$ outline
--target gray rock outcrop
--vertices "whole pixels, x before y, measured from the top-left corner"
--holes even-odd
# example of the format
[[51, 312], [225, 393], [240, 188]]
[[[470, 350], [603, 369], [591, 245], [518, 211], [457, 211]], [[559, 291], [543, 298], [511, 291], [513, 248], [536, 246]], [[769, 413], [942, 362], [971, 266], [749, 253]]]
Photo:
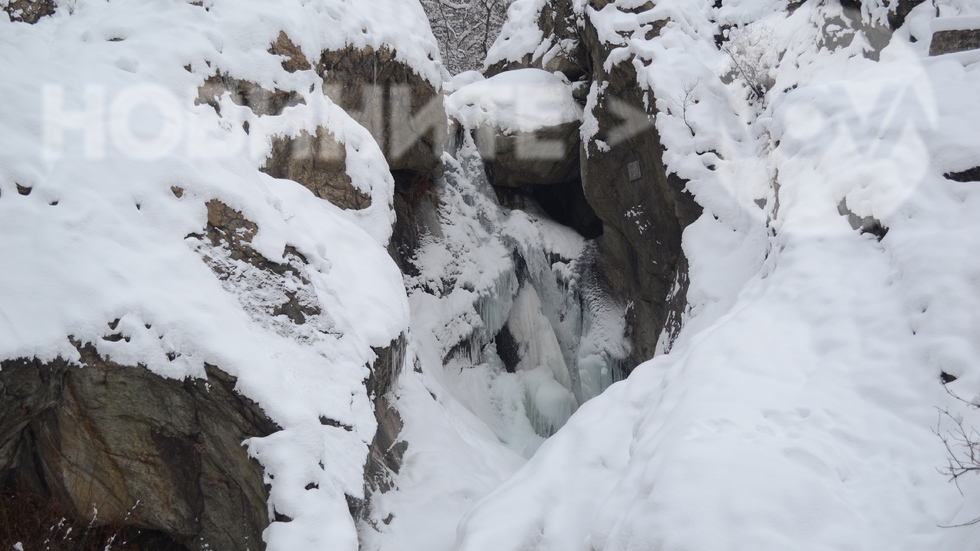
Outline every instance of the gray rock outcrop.
[[934, 56], [971, 50], [980, 49], [980, 29], [958, 29], [952, 30], [938, 31], [934, 33], [930, 45], [929, 55]]
[[532, 132], [516, 131], [507, 134], [493, 128], [485, 128], [477, 131], [479, 136], [484, 136], [485, 143], [478, 144], [490, 154], [483, 156], [488, 176], [493, 186], [518, 187], [525, 185], [553, 185], [578, 180], [580, 171], [579, 152], [579, 134], [580, 122], [576, 121], [542, 128]]
[[394, 51], [386, 48], [375, 50], [369, 47], [363, 49], [349, 48], [345, 50], [323, 52], [314, 69], [323, 79], [325, 92], [369, 131], [381, 147], [392, 171], [405, 170], [415, 173], [430, 173], [438, 170], [446, 135], [446, 119], [441, 90], [398, 59]]

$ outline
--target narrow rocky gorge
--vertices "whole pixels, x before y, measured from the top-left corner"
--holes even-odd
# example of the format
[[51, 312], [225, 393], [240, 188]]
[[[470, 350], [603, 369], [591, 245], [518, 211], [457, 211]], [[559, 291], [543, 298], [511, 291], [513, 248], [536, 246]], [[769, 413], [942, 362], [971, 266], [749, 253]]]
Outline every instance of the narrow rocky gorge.
[[[976, 77], [967, 68], [980, 47], [976, 18], [932, 17], [969, 11], [960, 0], [749, 1], [517, 0], [481, 71], [449, 75], [422, 7], [416, 2], [0, 0], [0, 55], [10, 100], [0, 105], [0, 504], [26, 497], [74, 523], [141, 550], [328, 549], [330, 551], [659, 548], [659, 538], [711, 538], [694, 517], [731, 476], [737, 502], [758, 489], [760, 509], [795, 502], [801, 487], [829, 503], [918, 488], [922, 471], [888, 472], [885, 485], [860, 462], [827, 468], [831, 436], [842, 435], [838, 455], [863, 459], [854, 444], [885, 435], [932, 373], [891, 370], [907, 356], [941, 375], [943, 384], [969, 384], [974, 376], [956, 346], [935, 345], [970, 322], [934, 326], [929, 337], [934, 293], [915, 288], [915, 281], [944, 278], [945, 257], [916, 261], [939, 231], [917, 226], [934, 203], [951, 210], [970, 206], [979, 179], [975, 151], [935, 129], [959, 119], [946, 112], [963, 100], [937, 85], [936, 113], [925, 114], [930, 184], [899, 197], [917, 207], [882, 206], [878, 198], [898, 194], [867, 170], [843, 183], [808, 187], [810, 174], [835, 183], [834, 150], [809, 157], [799, 152], [821, 145], [794, 139], [793, 100], [821, 108], [850, 138], [876, 143], [899, 133], [893, 120], [864, 133], [881, 113], [862, 118], [837, 101], [849, 95], [810, 77], [834, 79], [912, 68], [949, 83]], [[755, 80], [739, 64], [739, 43], [782, 44], [757, 60]], [[879, 371], [833, 373], [841, 349]], [[846, 339], [873, 329], [908, 348]], [[794, 216], [825, 225], [813, 233], [793, 231]], [[726, 534], [746, 525], [739, 515], [720, 515]], [[771, 404], [768, 384], [797, 401]], [[877, 381], [887, 378], [906, 394], [885, 394]], [[772, 301], [756, 319], [746, 300]], [[155, 119], [135, 107], [145, 102], [164, 115]], [[829, 402], [813, 388], [843, 389]]]
[[[266, 55], [280, 59], [282, 75], [310, 75], [322, 92], [368, 130], [384, 154], [393, 182], [393, 234], [387, 250], [403, 272], [414, 310], [432, 308], [436, 315], [417, 312], [412, 332], [436, 336], [440, 366], [456, 373], [461, 384], [481, 368], [491, 378], [504, 373], [519, 378], [520, 396], [507, 396], [512, 387], [493, 388], [490, 396], [470, 395], [468, 406], [494, 428], [500, 440], [528, 456], [582, 404], [655, 352], [659, 339], [669, 341], [684, 303], [685, 266], [679, 234], [697, 213], [680, 180], [665, 172], [655, 128], [647, 123], [618, 142], [609, 137], [622, 122], [616, 101], [647, 114], [627, 60], [603, 69], [611, 47], [571, 14], [569, 1], [543, 11], [539, 23], [548, 41], [574, 44], [542, 64], [540, 57], [492, 65], [484, 76], [500, 80], [515, 72], [561, 71], [558, 93], [577, 114], [569, 119], [516, 131], [488, 120], [475, 126], [457, 110], [468, 108], [463, 87], [453, 96], [406, 64], [392, 48], [350, 47], [308, 55], [284, 30], [268, 45]], [[75, 341], [79, 356], [70, 363], [28, 357], [4, 360], [0, 381], [6, 397], [0, 459], [0, 481], [9, 491], [42, 493], [85, 521], [129, 524], [171, 545], [228, 549], [257, 544], [270, 520], [290, 521], [279, 512], [265, 513], [267, 494], [258, 464], [237, 443], [274, 433], [279, 427], [246, 399], [236, 395], [234, 380], [220, 365], [208, 367], [207, 378], [180, 383], [119, 363], [89, 342]], [[219, 201], [210, 201], [205, 231], [188, 235], [189, 243], [255, 320], [301, 342], [334, 331], [329, 312], [323, 312], [307, 275], [309, 260], [296, 248], [286, 247], [284, 262], [251, 248], [259, 227], [243, 213]], [[346, 138], [321, 125], [314, 130], [271, 134], [271, 151], [260, 169], [272, 177], [293, 179], [319, 198], [349, 211], [365, 211], [378, 199], [351, 180]], [[377, 349], [366, 384], [378, 424], [364, 473], [364, 494], [346, 497], [354, 518], [371, 519], [371, 494], [392, 489], [407, 443], [398, 436], [402, 425], [392, 390], [402, 369], [421, 368], [406, 362], [409, 332]], [[203, 77], [195, 104], [211, 107], [219, 117], [230, 105], [248, 108], [243, 131], [254, 135], [308, 100], [305, 93], [265, 86], [236, 71], [192, 62], [184, 70]], [[19, 2], [5, 8], [19, 24], [33, 24], [56, 11], [46, 3]], [[494, 399], [516, 401], [520, 419], [506, 416], [488, 405]], [[159, 412], [132, 396], [143, 393], [158, 397]], [[534, 151], [534, 143], [560, 145], [558, 152]], [[583, 140], [582, 120], [595, 121], [596, 129]], [[178, 185], [172, 191], [177, 200], [191, 200]], [[344, 426], [341, 421], [322, 417], [325, 425]], [[522, 116], [500, 111], [503, 119]]]

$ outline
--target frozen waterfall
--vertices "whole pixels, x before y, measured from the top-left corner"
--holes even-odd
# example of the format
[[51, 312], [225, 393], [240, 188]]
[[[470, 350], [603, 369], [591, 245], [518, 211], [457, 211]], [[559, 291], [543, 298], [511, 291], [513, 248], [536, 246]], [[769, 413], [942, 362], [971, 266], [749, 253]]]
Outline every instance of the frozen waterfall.
[[438, 225], [422, 238], [414, 261], [418, 274], [406, 278], [413, 310], [413, 333], [432, 337], [419, 340], [436, 349], [444, 370], [443, 381], [455, 398], [489, 427], [500, 441], [528, 458], [545, 439], [555, 433], [579, 406], [623, 376], [623, 360], [629, 351], [624, 336], [624, 305], [617, 305], [604, 294], [593, 273], [593, 246], [575, 231], [552, 220], [530, 199], [520, 210], [502, 207], [488, 182], [477, 149], [470, 136], [462, 136], [453, 154], [444, 154], [446, 173], [436, 184]]

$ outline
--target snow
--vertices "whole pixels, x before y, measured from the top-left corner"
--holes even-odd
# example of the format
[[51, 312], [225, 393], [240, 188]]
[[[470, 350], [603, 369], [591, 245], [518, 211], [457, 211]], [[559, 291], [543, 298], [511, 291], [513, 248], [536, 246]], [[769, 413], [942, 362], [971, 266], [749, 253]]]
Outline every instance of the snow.
[[551, 127], [582, 120], [582, 107], [574, 100], [569, 82], [559, 73], [551, 73], [537, 69], [522, 69], [500, 73], [490, 78], [481, 80], [457, 77], [453, 82], [461, 85], [446, 99], [447, 114], [469, 129], [492, 126], [508, 134], [519, 131], [529, 132], [545, 127]]
[[501, 62], [518, 62], [527, 54], [537, 53], [541, 56], [550, 49], [550, 45], [545, 45], [544, 39], [546, 38], [537, 23], [543, 8], [548, 0], [515, 0], [509, 6], [506, 20], [497, 39], [488, 54], [483, 66], [488, 67]]
[[930, 22], [930, 28], [935, 32], [957, 30], [965, 30], [980, 29], [980, 16], [963, 16], [959, 17], [947, 17], [932, 19]]

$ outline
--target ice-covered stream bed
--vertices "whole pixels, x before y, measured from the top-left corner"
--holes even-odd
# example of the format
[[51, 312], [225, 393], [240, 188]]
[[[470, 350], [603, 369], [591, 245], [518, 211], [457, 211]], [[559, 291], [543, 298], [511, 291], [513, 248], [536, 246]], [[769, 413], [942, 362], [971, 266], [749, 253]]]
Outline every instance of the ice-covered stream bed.
[[594, 255], [592, 245], [571, 229], [554, 222], [530, 200], [520, 210], [500, 206], [472, 140], [467, 136], [453, 154], [445, 154], [446, 175], [436, 183], [437, 204], [428, 236], [423, 236], [414, 262], [419, 274], [406, 277], [412, 311], [412, 327], [418, 346], [437, 352], [439, 360], [421, 369], [442, 369], [447, 390], [492, 430], [502, 443], [529, 458], [546, 438], [556, 432], [580, 405], [623, 377], [623, 359], [628, 351], [624, 339], [623, 307], [612, 302], [600, 290], [591, 269]]

